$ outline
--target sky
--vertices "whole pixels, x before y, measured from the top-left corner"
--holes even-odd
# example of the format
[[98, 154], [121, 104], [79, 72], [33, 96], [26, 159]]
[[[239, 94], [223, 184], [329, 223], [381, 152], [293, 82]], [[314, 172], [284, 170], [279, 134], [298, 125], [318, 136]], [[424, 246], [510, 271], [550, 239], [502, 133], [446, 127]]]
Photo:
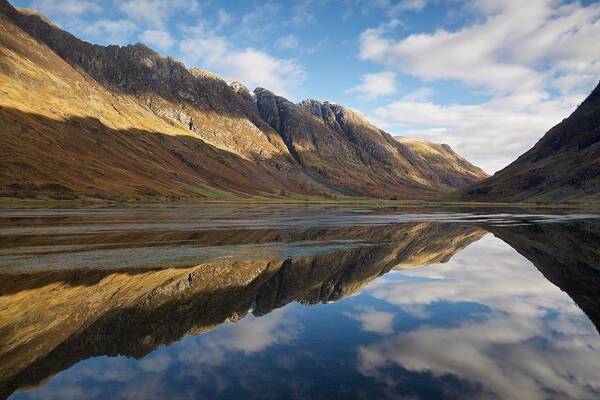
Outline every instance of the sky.
[[11, 0], [14, 6], [33, 8], [43, 13], [64, 29], [91, 43], [124, 45], [143, 42], [164, 56], [172, 56], [189, 66], [212, 71], [227, 80], [238, 80], [250, 88], [263, 87], [296, 102], [306, 98], [325, 100], [345, 105], [364, 114], [373, 123], [392, 134], [449, 144], [461, 155], [490, 173], [500, 170], [537, 142], [547, 130], [568, 116], [600, 81], [600, 1], [516, 0], [251, 0], [243, 1], [187, 0]]

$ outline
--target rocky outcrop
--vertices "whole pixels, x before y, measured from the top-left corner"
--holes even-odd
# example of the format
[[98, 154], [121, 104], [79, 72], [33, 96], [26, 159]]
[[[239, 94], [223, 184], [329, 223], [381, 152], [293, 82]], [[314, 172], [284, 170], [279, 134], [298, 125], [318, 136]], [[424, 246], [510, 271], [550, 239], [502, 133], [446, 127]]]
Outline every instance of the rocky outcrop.
[[455, 198], [468, 201], [521, 202], [592, 202], [600, 200], [600, 83], [585, 101], [568, 117], [545, 134], [536, 145], [508, 166], [491, 177], [458, 193]]

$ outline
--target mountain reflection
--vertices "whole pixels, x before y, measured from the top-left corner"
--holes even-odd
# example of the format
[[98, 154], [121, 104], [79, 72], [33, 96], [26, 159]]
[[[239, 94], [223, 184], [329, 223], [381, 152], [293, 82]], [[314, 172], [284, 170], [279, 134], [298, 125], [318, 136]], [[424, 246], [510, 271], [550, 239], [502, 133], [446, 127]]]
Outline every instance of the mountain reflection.
[[[140, 358], [154, 350], [158, 345], [172, 343], [187, 334], [196, 335], [210, 330], [226, 321], [238, 321], [251, 310], [256, 315], [264, 315], [293, 301], [299, 301], [305, 304], [334, 301], [357, 292], [370, 281], [384, 274], [397, 265], [411, 263], [418, 265], [426, 260], [443, 261], [484, 234], [480, 229], [452, 224], [424, 224], [313, 230], [291, 235], [296, 241], [368, 238], [375, 245], [354, 247], [328, 254], [285, 259], [215, 261], [189, 267], [152, 270], [97, 270], [53, 271], [0, 275], [0, 306], [7, 318], [3, 318], [0, 329], [2, 392], [5, 396], [20, 387], [34, 385], [81, 360], [102, 355], [124, 355]], [[216, 239], [211, 242], [210, 234], [204, 233], [204, 242], [247, 243], [282, 238], [282, 231], [261, 231], [264, 236], [250, 235], [244, 232], [215, 232]], [[178, 232], [178, 240], [186, 234]]]
[[[290, 314], [288, 305], [294, 302], [306, 305], [335, 302], [356, 295], [335, 318], [356, 323], [364, 334], [376, 336], [366, 342], [355, 340], [345, 351], [345, 357], [353, 356], [353, 373], [377, 383], [381, 397], [411, 396], [427, 397], [406, 382], [434, 381], [438, 386], [432, 397], [459, 398], [463, 397], [542, 398], [545, 391], [561, 397], [585, 398], [599, 390], [595, 368], [600, 347], [597, 332], [588, 329], [571, 297], [598, 328], [600, 276], [598, 224], [588, 221], [524, 225], [436, 223], [388, 224], [370, 226], [244, 229], [150, 231], [60, 235], [53, 237], [17, 235], [2, 244], [5, 249], [19, 248], [38, 263], [34, 269], [8, 269], [0, 277], [0, 396], [7, 397], [20, 388], [29, 390], [83, 360], [101, 356], [125, 356], [140, 360], [140, 367], [147, 371], [172, 365], [172, 356], [159, 349], [161, 345], [177, 343], [179, 363], [209, 366], [224, 360], [226, 350], [255, 355], [274, 345], [285, 346], [309, 334], [310, 326]], [[522, 259], [513, 255], [515, 250], [529, 260], [549, 280], [541, 279], [534, 268], [524, 268]], [[140, 263], [149, 247], [157, 251], [149, 269]], [[219, 248], [207, 260], [195, 250]], [[454, 317], [443, 321], [438, 315], [445, 306]], [[343, 341], [358, 334], [340, 330], [338, 340]], [[25, 263], [27, 258], [15, 252], [6, 256]], [[291, 352], [279, 361], [296, 365]], [[211, 337], [211, 341], [200, 344], [189, 337]], [[60, 269], [59, 266], [83, 263], [79, 268]], [[168, 246], [180, 250], [161, 254]], [[95, 257], [97, 251], [112, 259]], [[489, 231], [513, 248], [493, 238]], [[180, 245], [192, 247], [182, 253]], [[111, 268], [120, 263], [128, 268]], [[434, 264], [435, 268], [414, 268]], [[219, 326], [217, 336], [209, 336]]]
[[[358, 368], [364, 376], [375, 379], [387, 388], [389, 393], [403, 394], [404, 377], [408, 372], [428, 375], [434, 379], [441, 398], [461, 398], [594, 399], [600, 394], [599, 374], [595, 366], [599, 361], [600, 339], [597, 332], [577, 306], [583, 310], [594, 324], [598, 326], [598, 295], [600, 287], [597, 240], [598, 226], [584, 223], [572, 223], [564, 225], [499, 227], [487, 227], [529, 259], [538, 270], [522, 268], [512, 249], [488, 236], [453, 259], [454, 266], [443, 266], [427, 271], [413, 270], [409, 280], [392, 281], [387, 276], [369, 286], [368, 291], [371, 296], [397, 306], [422, 321], [420, 326], [407, 332], [396, 332], [370, 344], [358, 346]], [[478, 305], [465, 319], [442, 322], [435, 318], [432, 310], [438, 305]], [[540, 271], [548, 280], [537, 278]], [[450, 385], [448, 381], [453, 379], [461, 382]], [[461, 268], [467, 260], [470, 268]], [[462, 393], [452, 393], [459, 387]]]

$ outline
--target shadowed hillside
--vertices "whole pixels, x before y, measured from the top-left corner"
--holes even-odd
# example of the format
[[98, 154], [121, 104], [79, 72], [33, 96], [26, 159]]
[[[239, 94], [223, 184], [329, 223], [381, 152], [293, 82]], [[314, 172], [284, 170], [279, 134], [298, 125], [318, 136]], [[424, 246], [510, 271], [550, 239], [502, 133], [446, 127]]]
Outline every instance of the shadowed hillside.
[[491, 177], [458, 193], [455, 197], [461, 200], [472, 201], [498, 201], [502, 202], [537, 201], [542, 202], [575, 201], [591, 202], [600, 200], [600, 85], [598, 85], [586, 100], [568, 117], [545, 134], [534, 147], [522, 155], [511, 164]]

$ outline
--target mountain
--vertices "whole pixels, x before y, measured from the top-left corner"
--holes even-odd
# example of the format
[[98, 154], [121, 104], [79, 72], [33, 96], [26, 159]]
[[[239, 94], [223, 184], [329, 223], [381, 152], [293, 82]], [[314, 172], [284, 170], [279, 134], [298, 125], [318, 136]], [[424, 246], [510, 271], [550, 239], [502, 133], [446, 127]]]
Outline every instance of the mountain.
[[472, 201], [499, 201], [514, 202], [525, 201], [538, 202], [577, 201], [600, 201], [600, 83], [585, 101], [568, 117], [545, 134], [534, 147], [522, 155], [511, 164], [491, 177], [460, 192], [455, 197], [461, 200]]
[[119, 194], [131, 196], [158, 195], [212, 198], [235, 193], [272, 194], [283, 188], [299, 193], [318, 194], [323, 189], [311, 182], [291, 157], [279, 135], [260, 119], [255, 109], [247, 105], [225, 82], [213, 75], [196, 69], [187, 70], [184, 65], [168, 58], [163, 58], [145, 46], [95, 46], [82, 41], [48, 23], [35, 13], [15, 10], [4, 2], [0, 35], [2, 93], [0, 111], [3, 127], [0, 141], [10, 156], [2, 157], [0, 186], [17, 191], [35, 191], [52, 190], [98, 196]]
[[297, 105], [263, 88], [259, 88], [254, 91], [257, 107], [262, 118], [280, 134], [294, 158], [301, 164], [314, 179], [320, 182], [333, 182], [337, 190], [347, 194], [360, 193], [378, 196], [410, 198], [411, 192], [421, 198], [434, 197], [436, 193], [442, 193], [450, 191], [452, 187], [461, 187], [485, 178], [485, 173], [478, 168], [466, 163], [458, 168], [454, 165], [454, 158], [445, 153], [440, 158], [445, 167], [441, 169], [434, 169], [412, 148], [396, 141], [391, 135], [375, 127], [359, 114], [339, 105], [313, 100], [306, 100]]
[[173, 58], [164, 58], [144, 45], [100, 46], [87, 43], [60, 29], [43, 16], [30, 10], [13, 8], [6, 0], [0, 0], [0, 80], [2, 84], [0, 100], [0, 144], [4, 153], [0, 160], [0, 194], [7, 196], [48, 196], [60, 199], [87, 197], [138, 199], [159, 197], [172, 199], [185, 198], [209, 199], [295, 195], [331, 196], [337, 194], [405, 198], [430, 198], [453, 191], [484, 178], [484, 173], [467, 163], [455, 168], [456, 158], [440, 156], [438, 162], [448, 168], [428, 168], [410, 148], [396, 144], [391, 137], [354, 113], [342, 108], [334, 124], [314, 115], [308, 103], [294, 104], [263, 89], [257, 89], [254, 94], [237, 82], [229, 84], [212, 73], [195, 68], [189, 69]]
[[395, 179], [401, 182], [416, 182], [436, 191], [444, 191], [449, 190], [453, 187], [462, 187], [483, 179], [488, 176], [479, 168], [474, 166], [459, 156], [447, 144], [438, 144], [405, 138], [395, 138], [386, 132], [374, 126], [359, 113], [337, 104], [315, 100], [305, 100], [299, 104], [316, 117], [321, 120], [331, 129], [364, 151], [375, 160], [383, 165], [384, 169], [394, 174]]

